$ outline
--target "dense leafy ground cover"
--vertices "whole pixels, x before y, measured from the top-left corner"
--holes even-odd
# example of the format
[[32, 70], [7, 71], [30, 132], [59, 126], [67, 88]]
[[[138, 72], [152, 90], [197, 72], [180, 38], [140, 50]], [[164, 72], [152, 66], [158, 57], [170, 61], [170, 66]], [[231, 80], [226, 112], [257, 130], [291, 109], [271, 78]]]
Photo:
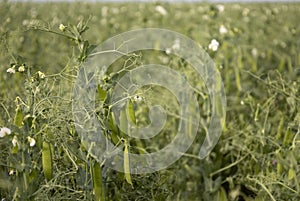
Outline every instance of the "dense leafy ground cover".
[[[2, 128], [0, 142], [0, 198], [4, 200], [175, 200], [248, 200], [300, 200], [300, 89], [300, 4], [227, 4], [223, 5], [207, 4], [165, 4], [153, 3], [137, 4], [116, 3], [112, 4], [94, 3], [11, 3], [0, 1], [0, 37], [1, 41], [0, 72], [0, 128], [8, 127], [12, 133]], [[219, 142], [210, 155], [201, 161], [197, 154], [202, 141], [200, 136], [183, 157], [165, 170], [150, 174], [131, 175], [132, 187], [127, 176], [102, 166], [89, 155], [89, 147], [84, 146], [74, 127], [72, 116], [72, 94], [78, 70], [92, 47], [117, 34], [133, 29], [147, 27], [167, 28], [186, 35], [194, 40], [205, 49], [215, 62], [222, 76], [226, 92], [227, 101], [226, 124]], [[143, 63], [161, 63], [184, 73], [196, 87], [199, 80], [183, 61], [163, 52], [143, 52], [117, 61], [125, 67], [132, 68]], [[150, 146], [153, 151], [161, 148], [168, 143], [174, 132], [172, 121], [168, 121], [164, 135], [149, 142], [132, 142], [127, 138], [133, 152]], [[162, 89], [151, 88], [142, 95], [150, 103], [159, 103], [166, 107], [174, 104], [176, 114], [176, 102], [170, 100], [167, 94], [160, 100]], [[199, 105], [205, 120], [209, 115], [209, 105], [199, 98]], [[135, 114], [143, 123], [147, 123], [147, 105]], [[219, 44], [217, 51], [207, 48], [214, 38]], [[115, 144], [122, 136], [117, 130], [115, 134]], [[114, 129], [107, 124], [104, 130], [108, 132]], [[108, 83], [114, 85], [114, 79], [108, 79]], [[202, 98], [207, 98], [207, 93], [203, 90]], [[199, 136], [203, 135], [204, 129], [199, 129]], [[110, 89], [108, 86], [106, 96], [108, 98]], [[89, 29], [85, 30], [86, 21]]]

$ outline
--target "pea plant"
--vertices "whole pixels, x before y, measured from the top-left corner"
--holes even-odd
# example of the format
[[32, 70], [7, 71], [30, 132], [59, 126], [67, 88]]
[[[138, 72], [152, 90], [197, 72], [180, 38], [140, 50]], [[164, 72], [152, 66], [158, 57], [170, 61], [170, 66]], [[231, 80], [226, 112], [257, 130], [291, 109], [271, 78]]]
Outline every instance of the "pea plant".
[[[47, 75], [40, 71], [35, 71], [33, 67], [28, 65], [13, 54], [11, 54], [12, 63], [7, 72], [13, 76], [20, 77], [24, 82], [22, 86], [22, 95], [16, 97], [15, 101], [15, 111], [13, 116], [6, 110], [9, 117], [12, 123], [1, 129], [1, 145], [4, 161], [2, 161], [2, 171], [9, 172], [9, 176], [1, 177], [1, 195], [3, 199], [12, 200], [25, 200], [40, 199], [44, 200], [45, 196], [49, 199], [57, 194], [72, 200], [72, 196], [78, 196], [87, 199], [91, 199], [92, 194], [86, 194], [93, 188], [98, 200], [102, 199], [101, 176], [100, 165], [87, 154], [86, 150], [80, 148], [80, 139], [76, 138], [76, 132], [72, 123], [71, 113], [68, 110], [71, 100], [65, 92], [73, 88], [61, 88], [56, 86], [63, 84], [71, 84], [76, 69], [86, 58], [93, 46], [89, 44], [87, 40], [84, 40], [82, 34], [88, 29], [87, 24], [88, 21], [81, 20], [77, 25], [71, 25], [65, 26], [61, 24], [58, 31], [50, 29], [49, 27], [38, 24], [29, 27], [30, 30], [40, 31], [59, 35], [72, 41], [76, 46], [78, 51], [76, 63], [75, 67], [67, 65], [59, 74]], [[80, 170], [83, 175], [80, 179], [82, 182], [76, 182], [76, 177], [69, 177], [70, 180], [65, 180], [65, 175], [76, 175]], [[78, 185], [82, 185], [76, 190], [72, 190], [71, 184]], [[63, 195], [66, 189], [70, 194]], [[93, 181], [89, 180], [93, 174]], [[69, 167], [71, 171], [66, 171]], [[7, 48], [7, 52], [11, 51]], [[61, 190], [56, 191], [57, 188]]]
[[[11, 54], [13, 62], [7, 72], [13, 76], [21, 76], [24, 81], [24, 93], [15, 99], [15, 109], [12, 125], [1, 128], [1, 136], [4, 140], [0, 141], [5, 151], [5, 161], [10, 162], [4, 165], [4, 171], [8, 171], [9, 175], [3, 179], [4, 198], [15, 200], [44, 200], [46, 196], [50, 201], [52, 196], [59, 197], [59, 199], [78, 199], [87, 200], [91, 199], [100, 200], [105, 200], [114, 195], [108, 195], [105, 186], [109, 187], [109, 169], [102, 170], [105, 161], [97, 161], [90, 154], [89, 149], [77, 134], [70, 109], [72, 101], [72, 87], [66, 87], [74, 84], [78, 70], [95, 46], [90, 44], [83, 36], [87, 29], [88, 20], [81, 20], [76, 26], [71, 24], [66, 25], [60, 24], [58, 30], [40, 23], [31, 25], [26, 31], [44, 32], [57, 35], [71, 41], [76, 48], [72, 65], [68, 64], [59, 73], [47, 75], [40, 71], [34, 71], [34, 67], [28, 65]], [[108, 102], [111, 96], [111, 89], [120, 73], [131, 68], [138, 62], [140, 56], [135, 54], [127, 56], [124, 67], [117, 73], [111, 73], [103, 77], [102, 84], [97, 86], [96, 102], [99, 106], [95, 112], [99, 115], [99, 119], [104, 125], [104, 131], [109, 139], [116, 144], [124, 143], [124, 173], [115, 173], [117, 177], [114, 182], [119, 183], [114, 185], [127, 185], [134, 188], [129, 168], [129, 141], [121, 131], [128, 120], [121, 118], [121, 129], [116, 126], [115, 118], [112, 114]], [[133, 96], [127, 107], [132, 121], [136, 122], [136, 115], [134, 109], [143, 98]], [[120, 117], [126, 117], [125, 112]], [[142, 145], [139, 140], [136, 145]], [[108, 182], [104, 184], [104, 177]]]

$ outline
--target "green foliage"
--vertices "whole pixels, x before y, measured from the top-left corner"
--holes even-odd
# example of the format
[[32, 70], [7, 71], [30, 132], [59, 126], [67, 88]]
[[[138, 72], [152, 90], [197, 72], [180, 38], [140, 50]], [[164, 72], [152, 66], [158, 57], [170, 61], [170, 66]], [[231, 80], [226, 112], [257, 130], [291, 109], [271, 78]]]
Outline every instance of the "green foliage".
[[[61, 3], [11, 3], [1, 0], [0, 5], [0, 107], [0, 127], [9, 127], [13, 133], [0, 138], [1, 157], [0, 162], [0, 199], [13, 200], [185, 200], [253, 201], [268, 200], [300, 200], [300, 164], [299, 134], [300, 130], [300, 39], [300, 5], [295, 3], [285, 4], [226, 4], [224, 12], [215, 4], [167, 4], [151, 3], [147, 4]], [[228, 103], [226, 125], [218, 144], [207, 158], [201, 160], [198, 155], [209, 122], [210, 112], [209, 97], [201, 78], [186, 62], [164, 52], [146, 51], [124, 56], [112, 65], [97, 87], [96, 100], [97, 106], [95, 112], [107, 138], [117, 145], [124, 144], [124, 174], [107, 168], [104, 161], [96, 161], [90, 154], [89, 149], [76, 132], [71, 110], [73, 88], [78, 71], [85, 60], [97, 44], [114, 35], [132, 29], [146, 27], [159, 27], [172, 29], [190, 37], [203, 46], [214, 60], [222, 75]], [[117, 126], [117, 119], [112, 112], [110, 102], [113, 87], [127, 71], [140, 65], [149, 63], [155, 63], [169, 66], [183, 74], [195, 90], [201, 112], [201, 127], [194, 143], [183, 157], [167, 169], [152, 174], [138, 175], [130, 174], [128, 153], [149, 153], [161, 149], [173, 139], [178, 123], [179, 106], [171, 93], [159, 87], [144, 87], [138, 90], [139, 99], [130, 96], [126, 109], [121, 114], [121, 130], [128, 130], [124, 121], [129, 118], [135, 125], [144, 126], [149, 124], [149, 108], [153, 105], [161, 105], [167, 112], [167, 123], [161, 133], [150, 141], [134, 139], [124, 134]], [[215, 53], [206, 47], [213, 38], [220, 42], [220, 47]], [[163, 6], [167, 10], [167, 15], [162, 15], [154, 9], [158, 5]], [[218, 31], [222, 25], [228, 29], [224, 35]]]

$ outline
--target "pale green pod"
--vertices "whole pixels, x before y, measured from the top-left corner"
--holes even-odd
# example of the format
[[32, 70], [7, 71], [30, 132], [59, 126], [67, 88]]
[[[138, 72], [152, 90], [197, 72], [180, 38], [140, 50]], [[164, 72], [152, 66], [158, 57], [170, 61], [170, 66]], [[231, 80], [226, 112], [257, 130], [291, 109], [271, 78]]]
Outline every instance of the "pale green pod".
[[129, 101], [127, 103], [127, 108], [126, 108], [130, 121], [134, 123], [135, 124], [136, 124], [136, 120], [134, 108], [133, 102], [132, 102], [130, 98]]
[[120, 129], [122, 132], [127, 134], [128, 130], [128, 122], [126, 112], [126, 110], [121, 110], [120, 113]]
[[96, 162], [93, 165], [93, 189], [95, 196], [95, 200], [98, 201], [103, 201], [105, 200], [103, 191], [102, 176], [102, 172], [100, 163]]
[[23, 114], [21, 108], [21, 107], [19, 104], [16, 109], [16, 113], [14, 119], [14, 125], [15, 125], [20, 128], [22, 127], [23, 123]]
[[52, 159], [52, 155], [51, 150], [50, 143], [43, 141], [42, 156], [42, 163], [44, 175], [45, 177], [48, 181], [52, 179], [52, 170], [53, 172], [52, 167], [53, 164]]
[[277, 139], [275, 140], [280, 140], [282, 136], [282, 132], [284, 123], [284, 119], [285, 121], [284, 117], [282, 117], [277, 128], [277, 133], [275, 138]]
[[132, 186], [133, 186], [131, 178], [130, 169], [129, 153], [128, 146], [127, 142], [125, 141], [124, 157], [124, 170], [125, 178], [127, 182], [128, 183]]

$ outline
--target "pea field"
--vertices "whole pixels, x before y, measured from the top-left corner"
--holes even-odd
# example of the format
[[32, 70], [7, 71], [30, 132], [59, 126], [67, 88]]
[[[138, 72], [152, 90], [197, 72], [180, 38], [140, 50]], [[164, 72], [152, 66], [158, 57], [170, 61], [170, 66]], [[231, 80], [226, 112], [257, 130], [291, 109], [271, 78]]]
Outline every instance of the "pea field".
[[[178, 3], [156, 2], [143, 3], [65, 2], [15, 2], [0, 0], [0, 201], [50, 200], [145, 201], [300, 201], [300, 3]], [[177, 32], [191, 39], [209, 55], [221, 77], [226, 97], [226, 117], [218, 142], [205, 158], [199, 157], [199, 151], [203, 143], [212, 112], [209, 93], [198, 75], [184, 59], [178, 57], [168, 50], [164, 51], [148, 50], [125, 55], [114, 62], [104, 74], [94, 91], [95, 108], [94, 113], [100, 126], [97, 131], [102, 133], [113, 145], [121, 147], [124, 155], [121, 159], [124, 171], [117, 171], [109, 167], [109, 158], [98, 157], [102, 152], [93, 148], [101, 145], [89, 143], [90, 138], [80, 134], [74, 115], [74, 103], [77, 80], [82, 68], [97, 46], [112, 37], [124, 32], [145, 28], [160, 28]], [[162, 149], [175, 138], [180, 114], [179, 103], [171, 92], [159, 86], [144, 86], [137, 91], [139, 95], [129, 98], [127, 116], [138, 126], [145, 127], [154, 120], [149, 112], [151, 105], [159, 105], [167, 111], [165, 125], [158, 135], [150, 139], [137, 139], [127, 135], [117, 125], [119, 117], [111, 112], [114, 86], [118, 84], [123, 75], [139, 66], [153, 63], [163, 65], [184, 75], [194, 91], [200, 113], [197, 134], [191, 146], [178, 160], [161, 170], [137, 175], [128, 169], [132, 163], [129, 153], [146, 155]], [[173, 48], [183, 48], [175, 40]], [[163, 41], [156, 41], [157, 47]]]

